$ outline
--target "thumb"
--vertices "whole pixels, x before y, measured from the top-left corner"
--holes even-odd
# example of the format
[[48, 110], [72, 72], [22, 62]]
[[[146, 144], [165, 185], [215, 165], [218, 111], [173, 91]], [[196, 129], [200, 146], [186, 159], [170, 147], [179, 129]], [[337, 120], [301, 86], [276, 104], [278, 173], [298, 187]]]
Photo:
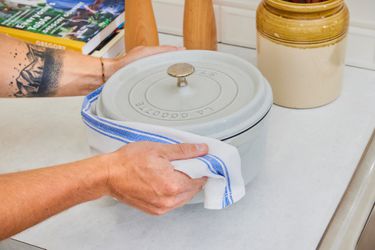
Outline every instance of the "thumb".
[[172, 160], [179, 160], [195, 158], [201, 156], [206, 155], [208, 152], [208, 148], [207, 144], [188, 144], [184, 143], [182, 144], [162, 144], [159, 149], [162, 156], [163, 157], [171, 161]]

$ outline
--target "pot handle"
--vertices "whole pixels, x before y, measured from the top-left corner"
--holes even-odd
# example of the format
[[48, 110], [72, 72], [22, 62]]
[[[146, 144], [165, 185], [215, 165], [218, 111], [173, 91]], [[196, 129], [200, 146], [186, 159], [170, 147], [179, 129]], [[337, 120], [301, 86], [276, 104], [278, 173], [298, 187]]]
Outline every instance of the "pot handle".
[[169, 67], [167, 70], [168, 75], [177, 78], [177, 86], [180, 87], [184, 87], [188, 85], [187, 79], [186, 78], [195, 72], [195, 69], [193, 65], [186, 63], [178, 63]]

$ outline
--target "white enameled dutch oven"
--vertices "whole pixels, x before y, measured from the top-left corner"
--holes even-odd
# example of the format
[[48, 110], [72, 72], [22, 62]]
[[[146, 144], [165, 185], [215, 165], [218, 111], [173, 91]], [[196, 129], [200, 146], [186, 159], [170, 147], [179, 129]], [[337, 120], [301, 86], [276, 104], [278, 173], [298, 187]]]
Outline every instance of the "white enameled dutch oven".
[[266, 131], [267, 115], [272, 105], [272, 94], [270, 86], [258, 70], [250, 63], [237, 57], [227, 54], [209, 51], [179, 51], [161, 54], [139, 60], [123, 68], [110, 78], [105, 85], [99, 98], [96, 108], [97, 115], [119, 121], [134, 121], [171, 127], [224, 141], [238, 148], [242, 159], [242, 172], [246, 185], [253, 179], [261, 166], [265, 156], [264, 149], [266, 138]]

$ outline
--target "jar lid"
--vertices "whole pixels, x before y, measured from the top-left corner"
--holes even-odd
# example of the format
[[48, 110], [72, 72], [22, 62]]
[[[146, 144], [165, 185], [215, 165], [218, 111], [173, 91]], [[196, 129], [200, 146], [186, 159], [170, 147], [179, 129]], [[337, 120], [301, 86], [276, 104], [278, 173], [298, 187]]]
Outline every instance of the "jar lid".
[[172, 127], [219, 139], [225, 139], [249, 129], [266, 115], [272, 104], [272, 94], [270, 86], [258, 70], [247, 61], [231, 55], [218, 52], [206, 51], [194, 51], [190, 50], [159, 54], [139, 60], [121, 69], [108, 80], [104, 87], [98, 102], [97, 109], [98, 115], [115, 120], [140, 122]]

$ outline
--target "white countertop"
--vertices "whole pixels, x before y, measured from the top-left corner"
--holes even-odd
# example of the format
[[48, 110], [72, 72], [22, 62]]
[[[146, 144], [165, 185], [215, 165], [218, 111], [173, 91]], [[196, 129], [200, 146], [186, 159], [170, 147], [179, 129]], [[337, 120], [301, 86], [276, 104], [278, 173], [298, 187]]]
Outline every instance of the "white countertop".
[[[375, 71], [347, 67], [345, 71], [343, 95], [331, 104], [317, 109], [305, 110], [293, 110], [274, 106], [270, 114], [270, 122], [266, 155], [266, 165], [255, 180], [247, 188], [247, 194], [244, 199], [230, 208], [220, 211], [204, 210], [201, 205], [190, 205], [160, 217], [146, 215], [134, 209], [115, 202], [108, 198], [79, 205], [64, 212], [14, 237], [19, 240], [49, 249], [143, 249], [203, 249], [288, 249], [315, 249], [323, 233], [341, 198], [375, 126]], [[0, 172], [16, 171], [81, 159], [89, 155], [86, 140], [85, 128], [80, 118], [80, 108], [82, 97], [77, 98], [13, 99], [0, 99]], [[255, 56], [254, 51], [223, 46], [222, 50], [229, 51], [247, 58], [254, 62]]]

